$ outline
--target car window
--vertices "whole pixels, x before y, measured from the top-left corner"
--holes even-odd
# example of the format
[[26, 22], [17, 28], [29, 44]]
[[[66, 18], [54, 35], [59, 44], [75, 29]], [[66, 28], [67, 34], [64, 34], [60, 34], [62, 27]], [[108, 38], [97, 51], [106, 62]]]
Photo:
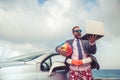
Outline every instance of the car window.
[[57, 62], [64, 62], [65, 61], [65, 57], [60, 55], [56, 55], [51, 57], [52, 63]]
[[65, 57], [64, 57], [60, 55], [56, 55], [51, 57], [52, 63], [52, 65], [49, 72], [49, 75], [52, 75], [50, 74], [55, 72], [55, 74], [63, 72], [64, 74], [65, 70], [65, 66], [64, 61], [65, 63]]
[[41, 71], [49, 71], [52, 64], [51, 62], [51, 58], [46, 59], [44, 62], [41, 63]]
[[42, 62], [40, 67], [41, 71], [49, 71], [51, 67], [54, 62], [63, 62], [64, 64], [65, 59], [66, 58], [60, 55], [54, 55], [48, 58], [44, 61]]

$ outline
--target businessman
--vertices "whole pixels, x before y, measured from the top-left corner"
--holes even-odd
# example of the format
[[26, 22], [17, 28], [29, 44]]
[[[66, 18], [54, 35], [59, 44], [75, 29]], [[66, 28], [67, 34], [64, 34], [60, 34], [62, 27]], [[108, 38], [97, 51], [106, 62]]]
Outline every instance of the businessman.
[[74, 26], [76, 27], [73, 27], [72, 31], [74, 38], [75, 39], [66, 40], [66, 42], [67, 42], [72, 46], [72, 50], [73, 50], [71, 55], [70, 56], [66, 56], [68, 57], [65, 56], [66, 53], [62, 48], [61, 46], [57, 46], [56, 49], [57, 52], [66, 57], [66, 59], [65, 61], [66, 65], [66, 68], [67, 66], [69, 70], [68, 73], [68, 80], [94, 80], [94, 79], [92, 75], [92, 69], [95, 68], [99, 69], [99, 64], [97, 62], [96, 58], [93, 56], [91, 55], [96, 53], [96, 45], [95, 41], [97, 40], [97, 36], [93, 35], [93, 36], [88, 37], [88, 40], [82, 40], [80, 39], [82, 34], [81, 33], [82, 31], [79, 26]]

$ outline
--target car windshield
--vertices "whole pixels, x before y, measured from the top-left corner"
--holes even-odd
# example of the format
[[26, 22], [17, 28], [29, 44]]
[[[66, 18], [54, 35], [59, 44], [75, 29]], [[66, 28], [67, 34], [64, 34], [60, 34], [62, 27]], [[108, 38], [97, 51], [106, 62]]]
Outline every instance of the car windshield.
[[44, 54], [39, 54], [41, 55], [37, 55], [30, 57], [29, 57], [22, 59], [16, 61], [24, 61], [25, 62], [33, 60], [43, 55]]
[[31, 53], [33, 54], [28, 54], [15, 57], [13, 57], [6, 60], [13, 61], [22, 61], [27, 62], [25, 61], [30, 61], [39, 57], [43, 55], [42, 53]]

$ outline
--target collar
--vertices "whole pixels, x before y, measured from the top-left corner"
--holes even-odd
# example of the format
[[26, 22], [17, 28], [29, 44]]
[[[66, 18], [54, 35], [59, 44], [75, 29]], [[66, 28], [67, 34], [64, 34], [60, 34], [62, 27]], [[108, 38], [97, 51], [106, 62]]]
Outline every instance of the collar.
[[[77, 40], [75, 37], [74, 40]], [[81, 40], [80, 38], [79, 40]]]

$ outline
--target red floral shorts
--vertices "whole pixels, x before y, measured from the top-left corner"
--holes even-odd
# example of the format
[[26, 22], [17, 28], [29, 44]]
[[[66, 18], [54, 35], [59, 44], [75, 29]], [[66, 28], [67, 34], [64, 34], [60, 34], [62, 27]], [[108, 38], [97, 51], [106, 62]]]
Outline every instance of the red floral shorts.
[[88, 69], [84, 71], [78, 71], [70, 70], [69, 73], [69, 80], [94, 80], [94, 78], [92, 76], [92, 70], [90, 69]]

